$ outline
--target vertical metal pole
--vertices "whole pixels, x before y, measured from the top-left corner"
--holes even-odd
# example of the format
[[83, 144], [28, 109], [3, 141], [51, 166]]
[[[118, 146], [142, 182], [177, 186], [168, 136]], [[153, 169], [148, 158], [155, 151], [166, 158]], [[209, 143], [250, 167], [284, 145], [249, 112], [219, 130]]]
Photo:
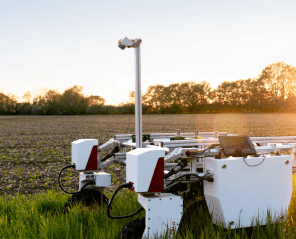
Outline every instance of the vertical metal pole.
[[135, 82], [135, 123], [136, 143], [136, 148], [142, 148], [142, 111], [141, 92], [141, 62], [140, 49], [140, 45], [137, 47], [135, 47]]
[[190, 162], [190, 172], [194, 173], [198, 171], [196, 170], [197, 166], [197, 159], [193, 160], [195, 161]]
[[295, 167], [296, 165], [296, 144], [294, 143], [290, 144], [292, 145], [292, 154], [291, 152], [292, 158], [292, 167]]

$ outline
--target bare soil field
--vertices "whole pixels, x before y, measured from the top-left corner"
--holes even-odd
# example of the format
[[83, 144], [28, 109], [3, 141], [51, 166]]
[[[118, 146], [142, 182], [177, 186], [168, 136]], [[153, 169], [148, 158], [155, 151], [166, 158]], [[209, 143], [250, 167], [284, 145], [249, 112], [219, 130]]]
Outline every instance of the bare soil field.
[[[9, 194], [9, 195], [24, 194], [29, 194], [52, 189], [58, 187], [57, 177], [60, 170], [63, 166], [71, 164], [71, 142], [79, 139], [90, 138], [94, 138], [99, 140], [99, 144], [103, 144], [116, 134], [134, 133], [134, 115], [100, 115], [98, 116], [0, 116], [0, 195]], [[193, 132], [194, 130], [205, 131], [215, 131], [226, 132], [236, 134], [246, 134], [252, 136], [273, 136], [296, 135], [296, 114], [190, 114], [186, 115], [143, 115], [143, 133], [170, 132], [174, 132], [179, 129], [183, 132]], [[76, 191], [78, 186], [78, 173], [69, 169], [64, 175], [62, 179], [64, 184], [68, 190]], [[106, 170], [112, 174], [113, 181], [113, 185], [124, 182], [125, 178], [125, 167], [116, 165]]]

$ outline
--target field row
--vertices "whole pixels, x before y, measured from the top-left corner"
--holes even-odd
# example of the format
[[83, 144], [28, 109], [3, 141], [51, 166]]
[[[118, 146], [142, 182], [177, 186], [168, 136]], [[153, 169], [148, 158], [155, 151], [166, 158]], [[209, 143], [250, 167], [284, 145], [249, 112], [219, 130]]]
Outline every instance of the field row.
[[[14, 195], [18, 192], [22, 194], [28, 194], [52, 189], [58, 187], [57, 177], [59, 170], [64, 166], [70, 164], [71, 158], [71, 142], [79, 139], [90, 138], [94, 138], [99, 140], [99, 144], [102, 144], [117, 134], [134, 133], [134, 115], [102, 115], [100, 116], [0, 116], [0, 194], [7, 194]], [[296, 135], [296, 114], [197, 114], [189, 114], [187, 115], [143, 115], [143, 133], [170, 132], [175, 132], [179, 129], [183, 132], [193, 132], [194, 130], [205, 131], [220, 131], [238, 134], [246, 134], [253, 136]], [[78, 181], [77, 177], [78, 173], [70, 170], [62, 176], [63, 184], [71, 191], [77, 190]], [[107, 170], [114, 176], [112, 183], [117, 184], [125, 180], [125, 172], [123, 167], [116, 166]]]

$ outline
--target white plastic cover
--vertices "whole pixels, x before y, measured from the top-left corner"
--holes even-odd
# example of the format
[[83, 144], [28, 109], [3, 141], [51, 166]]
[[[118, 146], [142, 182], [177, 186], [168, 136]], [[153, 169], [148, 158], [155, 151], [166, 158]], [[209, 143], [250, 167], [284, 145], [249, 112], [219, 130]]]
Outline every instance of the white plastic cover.
[[165, 156], [165, 150], [161, 148], [138, 148], [131, 151], [126, 154], [126, 182], [132, 182], [134, 183], [133, 187], [135, 192], [148, 192], [149, 187], [158, 159]]
[[71, 143], [71, 152], [72, 164], [75, 164], [76, 168], [76, 170], [81, 171], [85, 170], [86, 166], [92, 150], [93, 146], [98, 145], [98, 140], [96, 139], [80, 139]]

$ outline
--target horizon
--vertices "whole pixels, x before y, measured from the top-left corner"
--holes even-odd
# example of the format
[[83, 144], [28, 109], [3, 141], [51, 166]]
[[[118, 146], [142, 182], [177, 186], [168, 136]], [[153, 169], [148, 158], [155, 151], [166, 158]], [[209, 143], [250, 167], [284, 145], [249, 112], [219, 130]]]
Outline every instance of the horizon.
[[128, 100], [128, 93], [134, 90], [135, 83], [134, 68], [134, 54], [133, 49], [120, 50], [117, 45], [118, 40], [125, 37], [142, 39], [141, 50], [142, 90], [144, 94], [149, 85], [179, 83], [192, 81], [197, 82], [208, 81], [213, 89], [224, 81], [233, 81], [241, 79], [257, 78], [265, 66], [281, 61], [293, 66], [296, 65], [296, 50], [294, 46], [296, 39], [296, 34], [293, 30], [296, 24], [295, 12], [296, 1], [226, 1], [222, 3], [218, 1], [188, 1], [184, 2], [174, 1], [119, 1], [115, 0], [106, 2], [88, 1], [29, 1], [23, 2], [19, 0], [2, 3], [0, 18], [1, 33], [0, 40], [1, 55], [0, 60], [0, 92], [16, 95], [21, 100], [23, 95], [29, 91], [33, 94], [42, 88], [57, 89], [60, 93], [74, 85], [82, 86], [84, 95], [99, 95], [105, 99], [107, 105], [117, 105]]

